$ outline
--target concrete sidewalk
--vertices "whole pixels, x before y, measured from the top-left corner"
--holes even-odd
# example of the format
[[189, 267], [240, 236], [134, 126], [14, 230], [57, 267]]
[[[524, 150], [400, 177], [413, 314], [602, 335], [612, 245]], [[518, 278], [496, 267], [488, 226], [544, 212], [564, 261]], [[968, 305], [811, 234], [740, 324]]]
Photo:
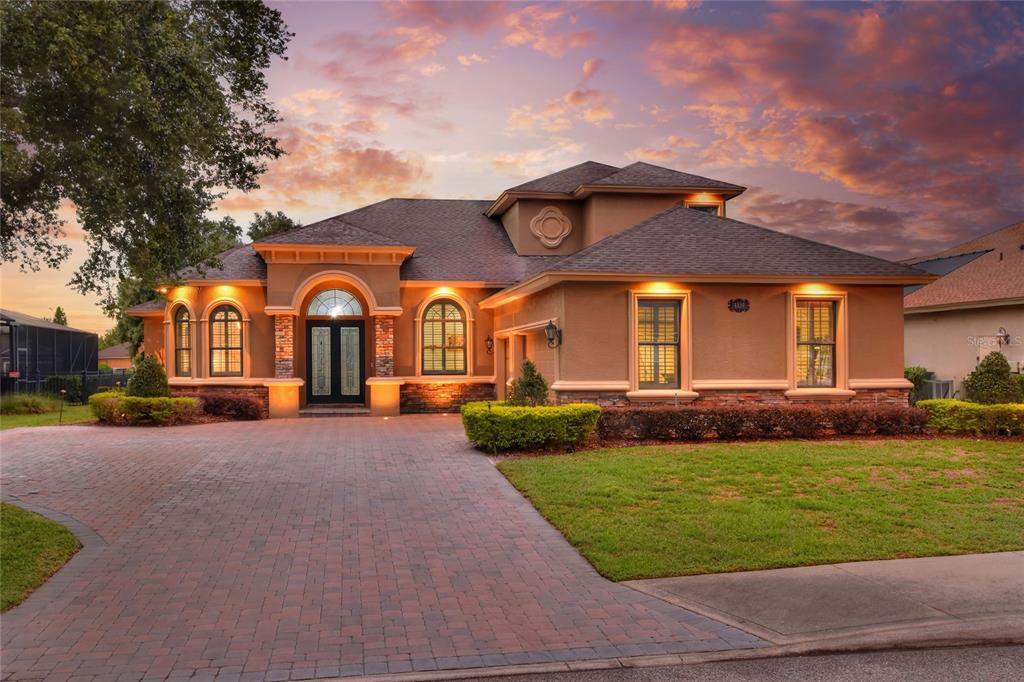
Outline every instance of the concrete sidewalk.
[[791, 650], [836, 650], [952, 644], [1024, 642], [1024, 551], [853, 563], [626, 582], [633, 588], [739, 628]]

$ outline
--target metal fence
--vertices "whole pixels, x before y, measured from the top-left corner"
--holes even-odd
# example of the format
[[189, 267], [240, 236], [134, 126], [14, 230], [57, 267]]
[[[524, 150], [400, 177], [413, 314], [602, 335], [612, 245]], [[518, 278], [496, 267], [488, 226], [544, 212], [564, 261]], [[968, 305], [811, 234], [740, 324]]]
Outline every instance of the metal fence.
[[84, 402], [94, 393], [125, 386], [132, 373], [131, 369], [116, 369], [109, 371], [82, 372], [44, 376], [11, 378], [7, 377], [0, 379], [0, 394], [40, 394], [60, 396], [62, 389], [68, 402]]

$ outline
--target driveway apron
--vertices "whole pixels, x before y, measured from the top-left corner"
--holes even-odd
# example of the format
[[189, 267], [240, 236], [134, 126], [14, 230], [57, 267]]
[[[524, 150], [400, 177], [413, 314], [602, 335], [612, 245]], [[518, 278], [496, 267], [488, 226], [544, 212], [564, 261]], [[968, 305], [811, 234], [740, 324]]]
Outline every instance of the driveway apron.
[[92, 680], [197, 679], [274, 681], [746, 648], [764, 645], [751, 635], [600, 577], [500, 474], [484, 455], [467, 446], [457, 416], [281, 420], [163, 428], [59, 427], [13, 430], [0, 437], [3, 497], [77, 521], [86, 549], [20, 606], [3, 615], [3, 679]]

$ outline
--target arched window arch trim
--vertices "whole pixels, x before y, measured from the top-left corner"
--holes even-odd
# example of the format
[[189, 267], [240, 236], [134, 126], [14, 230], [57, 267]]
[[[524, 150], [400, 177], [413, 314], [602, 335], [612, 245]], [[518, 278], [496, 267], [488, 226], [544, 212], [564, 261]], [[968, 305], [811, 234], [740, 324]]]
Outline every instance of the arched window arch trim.
[[[247, 350], [248, 336], [248, 318], [241, 307], [235, 301], [221, 301], [208, 306], [204, 321], [208, 326], [207, 340], [209, 345], [207, 354], [209, 377], [244, 377], [249, 364]], [[237, 322], [237, 334], [228, 324]], [[237, 316], [237, 320], [231, 319], [231, 312]], [[218, 319], [223, 314], [225, 319]]]
[[[471, 309], [466, 302], [459, 297], [444, 292], [429, 297], [421, 302], [415, 319], [416, 331], [416, 376], [471, 376], [473, 364], [472, 350], [473, 346], [472, 319]], [[440, 335], [442, 339], [441, 352], [442, 369], [426, 370], [425, 365], [427, 333], [426, 335], [426, 324], [433, 321], [427, 319], [429, 311], [436, 306], [453, 306], [461, 317], [457, 320], [449, 320], [443, 316], [440, 320]], [[448, 336], [448, 324], [462, 324], [462, 346], [448, 346], [445, 340]], [[449, 369], [449, 365], [458, 361], [449, 359], [449, 351], [461, 350], [463, 366]], [[457, 358], [457, 353], [453, 355]]]
[[[172, 363], [173, 377], [192, 377], [194, 373], [195, 327], [194, 316], [188, 305], [181, 304], [173, 308], [171, 319], [171, 327], [173, 343], [172, 347], [173, 353]], [[181, 328], [184, 323], [185, 327], [184, 332]]]

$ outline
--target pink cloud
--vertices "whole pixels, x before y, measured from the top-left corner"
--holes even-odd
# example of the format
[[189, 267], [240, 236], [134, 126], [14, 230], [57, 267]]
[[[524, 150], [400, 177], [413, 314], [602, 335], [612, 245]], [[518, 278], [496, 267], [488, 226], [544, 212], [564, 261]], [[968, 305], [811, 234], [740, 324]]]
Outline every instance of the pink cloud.
[[1018, 47], [1024, 34], [1024, 13], [1009, 5], [911, 4], [866, 7], [852, 11], [827, 6], [779, 5], [767, 10], [761, 22], [744, 29], [722, 25], [677, 24], [659, 33], [647, 51], [647, 66], [664, 86], [683, 90], [696, 101], [685, 109], [703, 119], [713, 139], [703, 150], [703, 161], [727, 167], [779, 165], [816, 176], [845, 188], [881, 200], [929, 205], [933, 221], [986, 220], [995, 225], [1023, 211], [1024, 158], [1024, 99], [1020, 95], [1019, 79], [1024, 63]]
[[591, 30], [571, 30], [559, 32], [550, 30], [564, 18], [571, 24], [576, 20], [562, 7], [530, 5], [507, 15], [503, 22], [507, 30], [502, 42], [509, 46], [527, 45], [552, 57], [560, 58], [572, 49], [583, 47], [590, 43], [594, 36]]

